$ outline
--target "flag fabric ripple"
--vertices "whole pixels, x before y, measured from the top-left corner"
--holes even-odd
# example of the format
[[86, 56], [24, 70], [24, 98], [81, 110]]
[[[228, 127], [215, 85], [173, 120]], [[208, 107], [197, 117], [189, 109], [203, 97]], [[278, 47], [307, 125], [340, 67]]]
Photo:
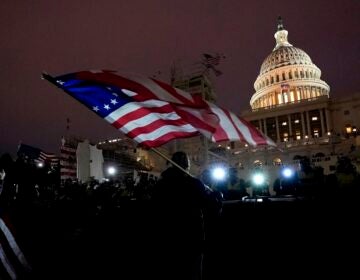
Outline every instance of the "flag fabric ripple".
[[108, 122], [141, 145], [149, 148], [160, 146], [173, 139], [189, 137], [201, 134], [215, 142], [224, 141], [244, 141], [251, 145], [273, 144], [254, 127], [234, 114], [204, 100], [198, 95], [193, 95], [157, 80], [136, 75], [129, 75], [107, 70], [99, 71], [83, 71], [54, 77], [44, 74], [44, 78], [56, 85], [72, 96]]

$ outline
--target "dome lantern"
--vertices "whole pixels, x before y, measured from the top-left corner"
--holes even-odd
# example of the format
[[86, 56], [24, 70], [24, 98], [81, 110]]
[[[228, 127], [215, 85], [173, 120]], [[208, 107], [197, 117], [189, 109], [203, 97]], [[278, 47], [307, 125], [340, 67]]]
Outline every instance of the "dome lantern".
[[283, 22], [281, 16], [279, 16], [278, 19], [277, 31], [274, 35], [274, 36], [276, 40], [276, 45], [274, 49], [272, 50], [274, 51], [281, 47], [285, 46], [287, 47], [292, 46], [288, 41], [287, 37], [288, 35], [288, 31], [284, 29]]

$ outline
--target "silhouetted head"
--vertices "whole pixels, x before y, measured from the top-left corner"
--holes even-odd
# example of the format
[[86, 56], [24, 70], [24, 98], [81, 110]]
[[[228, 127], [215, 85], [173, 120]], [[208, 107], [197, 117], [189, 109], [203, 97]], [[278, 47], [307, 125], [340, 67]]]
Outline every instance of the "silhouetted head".
[[7, 153], [3, 154], [0, 158], [0, 172], [3, 168], [6, 172], [7, 171], [9, 167], [10, 168], [13, 163], [12, 156], [11, 158], [10, 154]]
[[190, 162], [188, 157], [186, 153], [181, 151], [180, 151], [173, 153], [171, 160], [173, 161], [180, 166], [186, 170], [190, 168]]

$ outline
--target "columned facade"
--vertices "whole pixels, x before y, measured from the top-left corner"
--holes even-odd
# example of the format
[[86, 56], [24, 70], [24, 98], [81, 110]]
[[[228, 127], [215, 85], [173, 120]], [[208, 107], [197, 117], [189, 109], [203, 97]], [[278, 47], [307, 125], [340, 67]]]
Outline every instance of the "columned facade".
[[276, 40], [276, 45], [272, 52], [264, 61], [261, 67], [259, 75], [254, 84], [255, 92], [250, 101], [251, 108], [253, 113], [248, 115], [253, 124], [259, 128], [262, 132], [277, 142], [285, 142], [322, 137], [328, 134], [331, 130], [330, 120], [328, 107], [329, 93], [330, 88], [325, 81], [321, 80], [321, 70], [314, 64], [309, 56], [302, 50], [291, 45], [287, 39], [288, 32], [284, 29], [281, 19], [278, 23], [277, 31], [274, 36]]
[[309, 56], [302, 50], [291, 45], [287, 39], [288, 32], [284, 29], [282, 24], [278, 24], [278, 29], [274, 36], [276, 40], [276, 45], [273, 51], [264, 61], [261, 67], [260, 73], [254, 84], [255, 92], [250, 101], [250, 104], [253, 110], [257, 110], [277, 106], [281, 106], [286, 104], [300, 102], [304, 100], [311, 100], [323, 96], [329, 97], [330, 88], [325, 81], [321, 80], [321, 70], [314, 64]]

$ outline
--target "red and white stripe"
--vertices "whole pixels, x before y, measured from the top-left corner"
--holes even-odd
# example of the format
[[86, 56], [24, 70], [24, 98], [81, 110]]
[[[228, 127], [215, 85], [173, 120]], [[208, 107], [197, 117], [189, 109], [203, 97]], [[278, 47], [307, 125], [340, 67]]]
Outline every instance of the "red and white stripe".
[[155, 99], [160, 100], [174, 104], [178, 104], [185, 105], [197, 108], [200, 108], [204, 106], [204, 100], [200, 97], [191, 95], [190, 93], [184, 91], [173, 87], [163, 82], [154, 79], [141, 76], [121, 73], [113, 71], [108, 71], [104, 70], [102, 71], [85, 71], [77, 73], [77, 77], [81, 79], [95, 81], [103, 84], [116, 86], [122, 89], [126, 89], [127, 91], [122, 91], [126, 94], [132, 97], [137, 101], [143, 101], [151, 99]]
[[37, 160], [41, 162], [50, 162], [51, 166], [55, 166], [58, 165], [59, 161], [59, 159], [55, 154], [49, 153], [48, 153], [41, 151]]
[[63, 146], [61, 146], [60, 151], [60, 175], [62, 180], [69, 179], [75, 179], [77, 176], [77, 172], [76, 153], [76, 149], [71, 147]]
[[134, 75], [120, 75], [114, 72], [108, 71], [98, 71], [94, 72], [81, 72], [76, 75], [81, 79], [96, 81], [105, 85], [110, 85], [120, 87], [125, 94], [131, 97], [134, 101], [127, 104], [114, 111], [104, 118], [104, 119], [141, 145], [148, 147], [157, 147], [173, 139], [191, 137], [197, 135], [201, 132], [206, 133], [213, 133], [217, 124], [217, 118], [211, 117], [204, 117], [208, 114], [214, 115], [209, 110], [205, 101], [198, 96], [194, 96], [186, 92], [159, 81], [152, 79]]
[[108, 115], [105, 119], [115, 127], [140, 144], [149, 147], [154, 147], [159, 146], [175, 138], [182, 138], [194, 136], [200, 133], [216, 142], [223, 141], [242, 141], [254, 146], [259, 145], [276, 145], [260, 132], [252, 125], [234, 114], [204, 100], [199, 95], [193, 95], [164, 83], [157, 80], [135, 75], [127, 75], [120, 74], [114, 71], [107, 71], [86, 71], [77, 73], [78, 77], [85, 80], [95, 81], [105, 85], [111, 85], [123, 89], [123, 92], [135, 100], [127, 104]]
[[213, 104], [208, 103], [211, 109], [216, 115], [220, 121], [215, 133], [212, 136], [212, 142], [231, 141], [238, 141], [247, 143], [252, 146], [263, 145], [267, 145], [276, 146], [276, 144], [270, 139], [264, 135], [251, 124], [243, 119], [237, 116], [233, 113], [227, 110], [221, 108]]
[[182, 119], [180, 115], [176, 113], [175, 109], [167, 102], [159, 100], [148, 100], [141, 102], [131, 102], [125, 105], [108, 115], [105, 119], [115, 127], [137, 142], [145, 146], [152, 147], [159, 146], [175, 138], [179, 138], [190, 137], [198, 134], [198, 130], [190, 124]]

